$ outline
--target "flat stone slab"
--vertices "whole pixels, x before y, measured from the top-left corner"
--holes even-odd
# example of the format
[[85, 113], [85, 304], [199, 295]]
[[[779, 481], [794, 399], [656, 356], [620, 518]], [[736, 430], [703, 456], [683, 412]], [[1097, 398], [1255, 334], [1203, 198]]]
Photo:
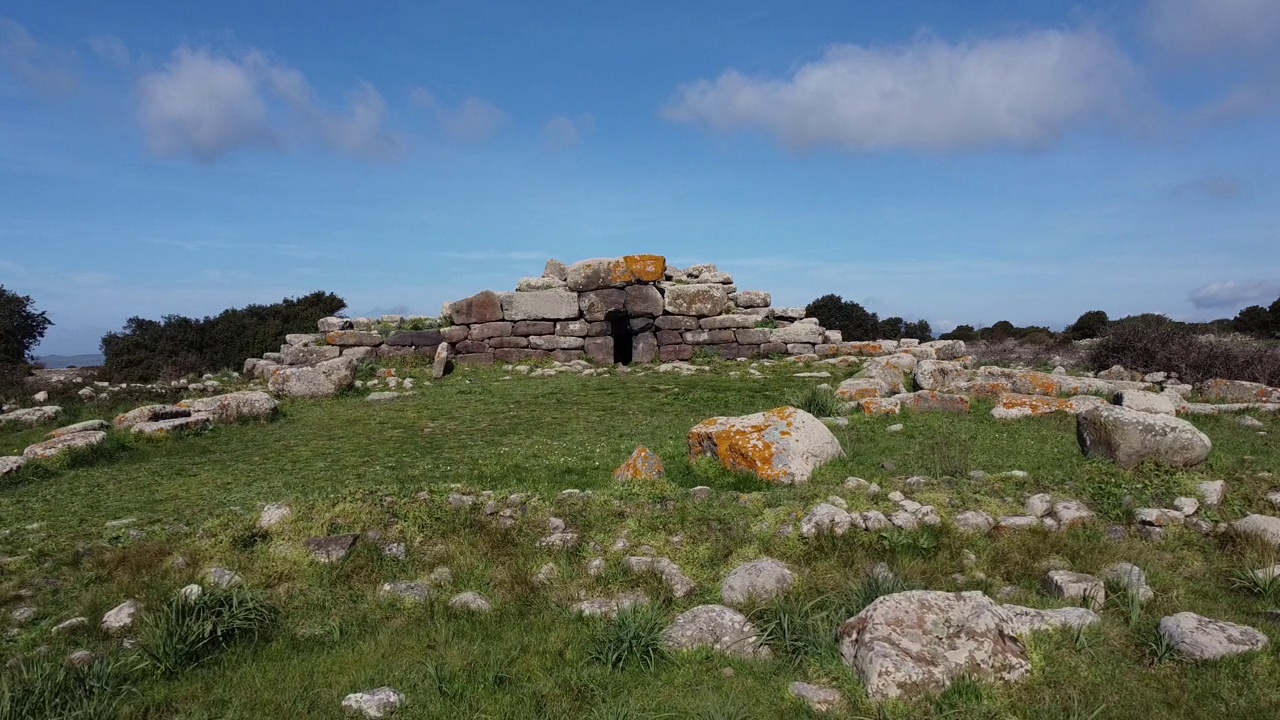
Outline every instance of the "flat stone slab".
[[662, 633], [662, 644], [670, 651], [685, 651], [701, 648], [707, 648], [734, 656], [751, 659], [770, 659], [773, 653], [762, 642], [763, 637], [751, 623], [740, 613], [722, 605], [701, 605], [679, 615]]
[[325, 563], [334, 563], [343, 560], [351, 551], [359, 540], [359, 534], [352, 533], [325, 537], [309, 538], [303, 541], [303, 545], [316, 560]]
[[108, 435], [101, 431], [87, 431], [66, 435], [29, 446], [24, 450], [23, 457], [28, 460], [47, 459], [71, 450], [96, 446], [104, 442]]
[[1198, 661], [1212, 660], [1264, 649], [1269, 643], [1268, 637], [1254, 628], [1205, 617], [1189, 612], [1182, 612], [1161, 619], [1158, 628], [1160, 634], [1173, 644], [1175, 651], [1187, 658]]
[[19, 409], [8, 413], [0, 414], [0, 426], [11, 424], [32, 426], [52, 421], [62, 414], [62, 408], [58, 406], [42, 406], [38, 407]]
[[47, 438], [52, 439], [79, 432], [96, 431], [105, 431], [110, 429], [111, 425], [103, 420], [97, 419], [77, 423], [56, 429], [47, 434]]
[[161, 437], [180, 432], [198, 432], [209, 429], [212, 425], [212, 419], [207, 415], [200, 413], [187, 416], [149, 422], [143, 422], [133, 425], [130, 431], [135, 434], [153, 437]]

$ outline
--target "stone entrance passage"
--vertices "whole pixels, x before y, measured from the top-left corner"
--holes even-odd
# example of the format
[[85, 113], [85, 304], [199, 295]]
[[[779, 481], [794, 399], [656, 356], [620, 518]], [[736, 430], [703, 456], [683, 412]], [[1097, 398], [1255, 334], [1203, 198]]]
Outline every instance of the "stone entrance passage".
[[607, 313], [606, 320], [610, 326], [610, 335], [613, 341], [613, 362], [625, 365], [630, 365], [634, 359], [633, 347], [634, 333], [632, 329], [630, 316], [624, 311], [617, 310]]

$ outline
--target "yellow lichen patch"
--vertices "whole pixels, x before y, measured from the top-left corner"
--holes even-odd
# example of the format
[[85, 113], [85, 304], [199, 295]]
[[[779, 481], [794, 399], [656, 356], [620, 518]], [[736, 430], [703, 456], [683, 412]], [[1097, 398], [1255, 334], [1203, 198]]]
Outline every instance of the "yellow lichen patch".
[[1049, 374], [1037, 372], [1025, 372], [1015, 376], [1014, 380], [1015, 388], [1021, 392], [1050, 396], [1057, 396], [1061, 391], [1061, 386], [1058, 380]]
[[1071, 410], [1071, 404], [1069, 400], [1039, 395], [1030, 395], [1010, 393], [1000, 395], [997, 405], [1000, 409], [1012, 411], [1024, 411], [1033, 416], [1040, 416], [1060, 412], [1067, 412]]
[[865, 415], [896, 415], [900, 413], [900, 401], [894, 398], [869, 397], [861, 401], [861, 407]]
[[880, 389], [874, 385], [869, 384], [858, 386], [843, 386], [838, 388], [835, 395], [842, 400], [853, 402], [870, 398], [878, 398], [881, 394]]
[[627, 460], [614, 471], [613, 476], [615, 481], [656, 480], [665, 477], [665, 469], [662, 459], [644, 446], [639, 446]]
[[1013, 387], [1006, 381], [975, 381], [963, 384], [963, 391], [967, 394], [973, 397], [996, 398], [1011, 391]]
[[623, 264], [626, 272], [633, 277], [635, 281], [644, 282], [656, 282], [661, 280], [665, 277], [666, 264], [665, 257], [659, 255], [644, 254], [623, 256]]

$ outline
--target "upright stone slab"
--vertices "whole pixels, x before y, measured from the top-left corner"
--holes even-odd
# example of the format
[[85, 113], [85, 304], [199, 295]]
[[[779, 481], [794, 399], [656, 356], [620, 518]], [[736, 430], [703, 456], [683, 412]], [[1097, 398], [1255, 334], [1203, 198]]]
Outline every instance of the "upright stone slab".
[[705, 456], [716, 458], [727, 469], [752, 473], [764, 480], [788, 484], [808, 481], [815, 469], [833, 459], [844, 456], [844, 452], [838, 441], [827, 426], [807, 412], [788, 406], [746, 416], [711, 418], [694, 427], [688, 437], [690, 461]]
[[1077, 415], [1077, 434], [1080, 446], [1086, 456], [1110, 459], [1122, 468], [1131, 468], [1147, 460], [1179, 467], [1199, 465], [1208, 457], [1212, 447], [1209, 437], [1185, 420], [1165, 415], [1142, 412], [1114, 405], [1101, 405]]
[[504, 320], [501, 300], [498, 294], [491, 291], [483, 291], [468, 298], [452, 303], [450, 307], [453, 323], [460, 325], [466, 325]]

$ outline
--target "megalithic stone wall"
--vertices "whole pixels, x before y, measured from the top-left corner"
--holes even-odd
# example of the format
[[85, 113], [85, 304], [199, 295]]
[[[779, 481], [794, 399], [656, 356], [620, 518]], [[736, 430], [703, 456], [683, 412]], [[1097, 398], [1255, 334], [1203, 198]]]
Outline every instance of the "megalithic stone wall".
[[[680, 270], [658, 255], [631, 255], [620, 258], [590, 259], [567, 265], [554, 259], [547, 262], [542, 276], [521, 278], [512, 292], [485, 291], [444, 305], [440, 317], [323, 318], [318, 324], [319, 333], [289, 335], [279, 352], [245, 362], [244, 373], [266, 378], [279, 366], [313, 365], [340, 357], [359, 359], [408, 355], [434, 356], [443, 343], [456, 363], [485, 365], [533, 360], [570, 361], [584, 359], [601, 365], [615, 362], [617, 337], [629, 342], [632, 362], [690, 360], [699, 349], [729, 359], [785, 355], [791, 356], [886, 355], [898, 349], [897, 341], [843, 342], [839, 332], [825, 330], [801, 308], [774, 308], [769, 292], [738, 289], [730, 275], [709, 263]], [[615, 323], [625, 323], [625, 332], [619, 333]]]

